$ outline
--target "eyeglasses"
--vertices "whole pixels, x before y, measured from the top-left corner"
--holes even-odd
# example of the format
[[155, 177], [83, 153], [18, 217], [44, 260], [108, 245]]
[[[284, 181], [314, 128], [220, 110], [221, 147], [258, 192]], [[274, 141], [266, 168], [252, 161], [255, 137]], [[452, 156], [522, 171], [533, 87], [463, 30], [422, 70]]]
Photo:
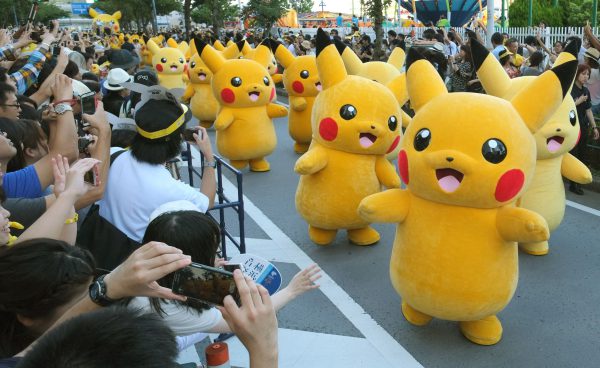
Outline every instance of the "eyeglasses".
[[19, 102], [14, 103], [16, 104], [4, 104], [0, 105], [1, 106], [13, 107], [20, 108], [21, 106]]

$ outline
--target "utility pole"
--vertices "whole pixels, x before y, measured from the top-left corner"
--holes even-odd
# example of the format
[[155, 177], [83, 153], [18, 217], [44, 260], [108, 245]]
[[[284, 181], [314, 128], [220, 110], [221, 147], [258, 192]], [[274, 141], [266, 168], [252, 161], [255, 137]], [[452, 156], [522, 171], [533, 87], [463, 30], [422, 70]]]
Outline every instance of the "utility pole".
[[505, 18], [506, 20], [505, 13], [505, 0], [500, 0], [502, 1], [501, 10], [501, 19], [500, 17], [501, 23], [501, 28], [504, 29], [505, 27]]
[[322, 17], [325, 18], [324, 9], [324, 7], [327, 5], [323, 2], [325, 1], [321, 1], [319, 5], [321, 7], [322, 11]]
[[[533, 0], [529, 0], [528, 18], [528, 26], [531, 27], [532, 27], [533, 19], [533, 14], [532, 10], [533, 6]], [[598, 0], [593, 0], [596, 1]]]
[[156, 7], [155, 0], [152, 0], [152, 8], [153, 22], [152, 27], [153, 25], [153, 30], [155, 35], [158, 34], [158, 30], [157, 17]]
[[491, 46], [491, 37], [494, 32], [494, 0], [488, 0], [487, 3], [487, 40], [488, 46], [492, 47]]
[[597, 16], [598, 4], [598, 0], [593, 0], [592, 11], [592, 26], [594, 29], [597, 25]]
[[241, 0], [238, 0], [239, 13], [240, 25], [240, 29], [243, 30], [244, 30], [244, 25], [242, 17], [242, 9]]

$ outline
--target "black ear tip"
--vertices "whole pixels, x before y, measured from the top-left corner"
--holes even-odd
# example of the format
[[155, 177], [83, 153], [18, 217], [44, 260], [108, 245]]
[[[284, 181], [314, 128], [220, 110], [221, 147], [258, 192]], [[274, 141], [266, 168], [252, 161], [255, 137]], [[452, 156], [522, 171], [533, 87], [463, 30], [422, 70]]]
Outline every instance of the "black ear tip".
[[565, 63], [555, 67], [551, 69], [556, 76], [559, 80], [561, 85], [563, 98], [568, 93], [575, 78], [577, 70], [578, 64], [578, 60], [572, 60]]
[[425, 58], [418, 49], [419, 48], [411, 47], [408, 51], [406, 58], [406, 70], [408, 71], [411, 65], [415, 62], [419, 60], [424, 60]]
[[207, 45], [200, 37], [196, 37], [195, 36], [194, 41], [198, 55], [201, 55], [204, 49]]
[[243, 40], [236, 42], [237, 47], [240, 52], [241, 52], [244, 46], [245, 42], [246, 41]]
[[581, 40], [577, 39], [578, 40], [572, 40], [568, 42], [564, 49], [564, 52], [568, 52], [576, 58], [578, 57], [578, 54], [581, 47]]
[[340, 55], [343, 54], [344, 50], [347, 48], [346, 44], [345, 44], [341, 41], [336, 38], [334, 41], [336, 48]]
[[324, 49], [331, 44], [331, 41], [327, 33], [321, 28], [320, 27], [317, 31], [316, 40], [316, 56], [318, 56], [323, 49]]
[[478, 70], [490, 53], [488, 49], [478, 41], [474, 38], [471, 38], [470, 41], [471, 53], [473, 60], [475, 70]]

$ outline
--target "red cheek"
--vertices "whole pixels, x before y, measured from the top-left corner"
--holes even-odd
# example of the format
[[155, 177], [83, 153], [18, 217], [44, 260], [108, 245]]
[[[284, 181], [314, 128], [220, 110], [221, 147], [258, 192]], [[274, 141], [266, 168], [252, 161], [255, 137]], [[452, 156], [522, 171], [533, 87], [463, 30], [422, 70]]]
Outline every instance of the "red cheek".
[[275, 88], [272, 88], [270, 96], [270, 101], [271, 101], [275, 98], [275, 94], [276, 94]]
[[162, 64], [157, 64], [155, 67], [158, 72], [162, 72], [163, 71], [163, 67]]
[[321, 121], [319, 125], [319, 133], [323, 139], [327, 141], [331, 141], [335, 139], [337, 136], [338, 130], [338, 126], [336, 122], [331, 118], [326, 118], [322, 120]]
[[577, 141], [576, 142], [576, 146], [579, 142], [581, 137], [581, 130], [580, 128], [578, 135]]
[[409, 184], [409, 176], [408, 161], [406, 152], [402, 149], [399, 153], [398, 158], [398, 167], [401, 178], [403, 182], [407, 185]]
[[400, 136], [397, 136], [394, 140], [392, 144], [386, 153], [389, 153], [395, 150], [398, 145], [400, 138]]
[[519, 193], [523, 186], [525, 178], [524, 173], [520, 170], [514, 169], [508, 171], [502, 175], [498, 182], [496, 187], [495, 196], [496, 200], [500, 202], [504, 202], [508, 201], [512, 199]]
[[294, 81], [292, 85], [293, 90], [297, 93], [302, 93], [304, 92], [304, 88], [303, 84], [299, 81]]
[[221, 91], [221, 96], [222, 100], [226, 103], [233, 103], [235, 100], [235, 96], [234, 92], [230, 89], [228, 88], [226, 88]]

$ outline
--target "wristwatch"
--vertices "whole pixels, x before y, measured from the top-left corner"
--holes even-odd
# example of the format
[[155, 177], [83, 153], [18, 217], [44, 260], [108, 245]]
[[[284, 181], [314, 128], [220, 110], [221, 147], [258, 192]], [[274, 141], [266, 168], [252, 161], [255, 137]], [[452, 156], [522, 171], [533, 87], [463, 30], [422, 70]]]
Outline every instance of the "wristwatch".
[[54, 110], [57, 114], [61, 115], [68, 111], [73, 111], [73, 109], [71, 105], [66, 103], [58, 103], [60, 104], [53, 105], [54, 109]]
[[214, 169], [216, 168], [216, 160], [212, 160], [214, 161], [206, 161], [203, 163], [203, 167], [210, 167]]
[[110, 298], [107, 295], [107, 288], [103, 278], [107, 275], [101, 275], [90, 285], [89, 290], [89, 295], [91, 300], [95, 303], [103, 307], [108, 306], [118, 301]]

